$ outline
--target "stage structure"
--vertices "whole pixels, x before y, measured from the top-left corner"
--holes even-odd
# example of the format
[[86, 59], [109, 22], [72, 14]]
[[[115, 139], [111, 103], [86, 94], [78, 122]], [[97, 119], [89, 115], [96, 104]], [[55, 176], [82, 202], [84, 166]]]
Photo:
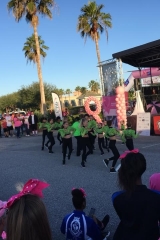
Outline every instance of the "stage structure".
[[[143, 101], [145, 111], [150, 112], [152, 120], [151, 125], [151, 133], [160, 135], [160, 123], [159, 125], [160, 119], [160, 39], [137, 47], [136, 47], [120, 52], [116, 53], [112, 55], [114, 59], [120, 60], [124, 63], [128, 64], [134, 67], [137, 67], [138, 71], [133, 71], [125, 83], [125, 87], [126, 91], [130, 90], [131, 86], [134, 86], [135, 90], [141, 92], [141, 97]], [[134, 114], [138, 114], [139, 109], [135, 109]], [[138, 102], [141, 99], [137, 98]], [[136, 117], [137, 115], [132, 116]], [[141, 107], [141, 111], [143, 111], [142, 109]]]

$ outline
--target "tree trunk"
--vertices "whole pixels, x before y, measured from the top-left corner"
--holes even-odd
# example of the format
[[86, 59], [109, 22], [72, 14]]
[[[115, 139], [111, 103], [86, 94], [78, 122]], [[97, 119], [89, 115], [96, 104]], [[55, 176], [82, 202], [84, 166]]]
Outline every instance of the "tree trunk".
[[33, 20], [32, 23], [34, 31], [35, 41], [36, 45], [37, 57], [37, 62], [36, 60], [38, 75], [40, 88], [41, 102], [41, 107], [40, 109], [42, 114], [46, 114], [46, 105], [45, 98], [44, 87], [42, 73], [41, 65], [40, 54], [40, 49], [38, 37], [37, 26], [38, 23], [37, 22]]
[[103, 97], [104, 93], [104, 85], [103, 76], [102, 67], [100, 65], [101, 59], [100, 58], [100, 54], [98, 42], [97, 34], [95, 34], [95, 40], [96, 50], [98, 62], [99, 68], [100, 79], [101, 93]]

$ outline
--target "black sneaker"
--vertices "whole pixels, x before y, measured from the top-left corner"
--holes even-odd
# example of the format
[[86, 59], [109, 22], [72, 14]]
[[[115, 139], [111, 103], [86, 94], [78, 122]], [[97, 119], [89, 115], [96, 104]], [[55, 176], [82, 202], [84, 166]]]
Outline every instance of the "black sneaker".
[[65, 165], [65, 160], [64, 161], [63, 159], [62, 164]]
[[110, 218], [108, 214], [103, 218], [102, 222], [103, 224], [103, 226], [101, 230], [103, 231], [106, 227], [108, 223]]
[[84, 162], [81, 162], [81, 166], [84, 167], [85, 167], [85, 166]]
[[109, 148], [107, 148], [107, 151], [110, 152]]
[[102, 155], [100, 156], [104, 155], [104, 153], [103, 151], [100, 155]]
[[44, 148], [44, 147], [42, 147], [41, 149], [43, 152]]
[[108, 167], [109, 161], [109, 159], [104, 159], [103, 161], [106, 167]]
[[49, 150], [49, 153], [51, 154], [55, 153], [51, 150]]
[[70, 155], [68, 153], [68, 160], [70, 160]]
[[116, 173], [116, 172], [115, 168], [111, 168], [110, 171], [110, 173]]

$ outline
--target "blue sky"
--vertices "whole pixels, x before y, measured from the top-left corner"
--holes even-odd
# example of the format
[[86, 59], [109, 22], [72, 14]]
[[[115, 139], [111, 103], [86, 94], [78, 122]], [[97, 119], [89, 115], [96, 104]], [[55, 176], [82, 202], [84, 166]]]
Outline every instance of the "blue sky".
[[[97, 60], [94, 42], [88, 39], [85, 45], [79, 33], [76, 32], [77, 19], [80, 13], [80, 8], [89, 1], [86, 0], [56, 0], [58, 6], [54, 12], [52, 21], [46, 18], [40, 19], [40, 23], [38, 28], [38, 32], [49, 48], [46, 59], [42, 62], [43, 78], [45, 82], [54, 84], [59, 88], [69, 88], [73, 90], [78, 85], [87, 87], [89, 80], [99, 80], [97, 65]], [[102, 35], [99, 44], [102, 61], [112, 58], [112, 54], [135, 46], [159, 39], [160, 31], [160, 21], [159, 17], [160, 1], [154, 0], [154, 5], [152, 1], [140, 0], [136, 0], [132, 1], [124, 0], [119, 1], [115, 0], [96, 0], [97, 4], [101, 3], [105, 5], [104, 11], [109, 12], [112, 16], [113, 29], [109, 29], [109, 39], [107, 43], [105, 34]], [[31, 64], [27, 64], [24, 55], [22, 51], [23, 45], [27, 37], [31, 36], [33, 32], [32, 27], [23, 20], [17, 23], [11, 13], [9, 14], [6, 7], [8, 0], [1, 0], [0, 29], [1, 34], [0, 41], [1, 50], [0, 51], [1, 56], [0, 61], [0, 95], [4, 95], [18, 90], [23, 85], [29, 85], [34, 81], [38, 81], [36, 65]], [[130, 66], [124, 65], [124, 72], [134, 69]], [[127, 78], [129, 73], [123, 76]]]

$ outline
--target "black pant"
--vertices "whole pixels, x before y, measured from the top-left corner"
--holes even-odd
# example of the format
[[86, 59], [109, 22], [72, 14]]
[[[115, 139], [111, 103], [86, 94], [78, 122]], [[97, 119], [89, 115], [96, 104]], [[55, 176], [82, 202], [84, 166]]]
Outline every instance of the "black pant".
[[[89, 137], [83, 137], [82, 140], [82, 151], [83, 149], [82, 158], [82, 162], [83, 164], [85, 160], [86, 161], [88, 155], [93, 153], [92, 147], [90, 141]], [[88, 148], [88, 152], [87, 149], [86, 148]]]
[[17, 137], [20, 137], [20, 125], [19, 127], [15, 127], [17, 133]]
[[80, 156], [80, 153], [82, 149], [82, 137], [80, 136], [75, 136], [75, 137], [77, 141], [77, 146], [76, 155], [79, 156]]
[[69, 158], [70, 158], [72, 151], [72, 138], [68, 138], [67, 140], [67, 138], [63, 138], [62, 140], [62, 144], [63, 156], [63, 161], [65, 161], [67, 150], [67, 146], [69, 150], [68, 157]]
[[90, 143], [93, 150], [94, 148], [94, 147], [96, 136], [92, 135], [93, 131], [89, 131], [91, 132], [88, 132]]
[[133, 140], [134, 139], [126, 139], [126, 146], [130, 151], [134, 149]]
[[107, 137], [105, 137], [105, 143], [107, 149], [108, 147], [108, 143], [109, 141]]
[[57, 139], [60, 143], [61, 144], [62, 143], [62, 139], [60, 133], [58, 131], [57, 138]]
[[23, 136], [23, 131], [24, 125], [23, 123], [20, 128], [21, 128], [21, 133]]
[[43, 130], [42, 135], [42, 147], [44, 147], [45, 140], [45, 136], [46, 137], [48, 133], [47, 130]]
[[26, 133], [26, 135], [30, 135], [30, 132], [28, 124], [24, 124]]
[[104, 139], [105, 138], [98, 138], [98, 145], [101, 152], [102, 153], [104, 153], [103, 148], [105, 148]]
[[48, 147], [49, 151], [52, 151], [52, 148], [55, 143], [54, 137], [53, 136], [53, 132], [48, 132], [47, 136], [49, 140], [50, 146]]
[[118, 150], [116, 146], [116, 140], [110, 140], [109, 143], [109, 147], [111, 150], [114, 156], [108, 159], [111, 160], [109, 161], [113, 160], [112, 167], [114, 168], [120, 155]]

